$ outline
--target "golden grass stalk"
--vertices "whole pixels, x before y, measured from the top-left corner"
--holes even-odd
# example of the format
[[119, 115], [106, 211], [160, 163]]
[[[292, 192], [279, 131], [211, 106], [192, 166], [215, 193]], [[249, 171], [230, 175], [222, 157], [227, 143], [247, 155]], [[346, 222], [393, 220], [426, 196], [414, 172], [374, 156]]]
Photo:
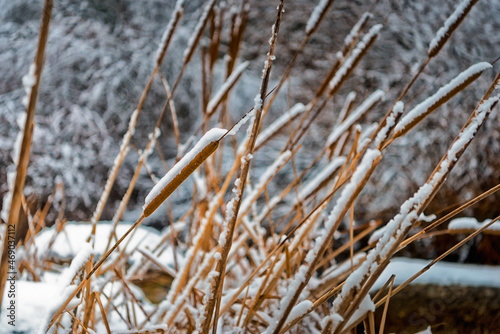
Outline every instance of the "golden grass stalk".
[[[350, 318], [388, 263], [389, 259], [399, 247], [409, 230], [442, 185], [458, 160], [473, 139], [478, 129], [483, 123], [500, 97], [496, 97], [481, 101], [443, 158], [429, 178], [425, 185], [420, 188], [415, 195], [404, 203], [401, 208], [401, 212], [387, 225], [384, 238], [380, 239], [375, 249], [370, 252], [364, 266], [360, 268], [361, 272], [352, 278], [348, 289], [342, 291], [341, 297], [336, 300], [334, 304], [335, 311], [345, 319]], [[335, 333], [340, 333], [346, 324], [346, 320], [337, 327]]]
[[308, 21], [307, 22], [305, 31], [307, 36], [308, 36], [314, 33], [318, 28], [321, 22], [325, 16], [330, 7], [333, 5], [334, 0], [320, 0], [313, 10]]
[[416, 106], [404, 116], [396, 126], [394, 130], [393, 138], [401, 137], [420, 122], [426, 117], [445, 103], [458, 93], [463, 90], [480, 76], [484, 70], [492, 67], [489, 63], [484, 62], [473, 65], [461, 73], [446, 85], [442, 87], [434, 94]]
[[183, 15], [184, 5], [184, 0], [177, 0], [175, 7], [168, 25], [163, 35], [156, 57], [156, 65], [159, 69], [163, 61], [168, 47], [172, 39], [175, 30]]
[[198, 45], [211, 14], [212, 14], [213, 9], [216, 2], [215, 0], [211, 0], [206, 3], [203, 12], [188, 43], [188, 47], [185, 51], [183, 57], [183, 63], [186, 64], [190, 61]]
[[[391, 297], [387, 298], [385, 303], [381, 321], [380, 324], [379, 330], [379, 334], [384, 334], [384, 330], [387, 314], [390, 298]], [[395, 275], [392, 275], [389, 281], [390, 283], [389, 289], [388, 296], [392, 296], [392, 291], [394, 284]]]
[[11, 194], [11, 199], [8, 217], [3, 240], [2, 254], [0, 262], [0, 305], [1, 307], [8, 272], [17, 270], [14, 268], [9, 269], [9, 244], [15, 247], [16, 242], [11, 243], [12, 237], [8, 231], [16, 230], [18, 221], [18, 213], [21, 207], [21, 203], [29, 159], [34, 123], [34, 118], [40, 84], [41, 75], [43, 70], [45, 50], [48, 37], [53, 4], [53, 0], [45, 0], [44, 4], [39, 32], [38, 44], [33, 65], [35, 70], [29, 74], [32, 87], [26, 87], [29, 92], [29, 98], [26, 110], [26, 117], [23, 132], [21, 145], [17, 159], [16, 174], [13, 188]]
[[257, 135], [259, 131], [262, 114], [262, 107], [264, 105], [274, 57], [274, 52], [276, 44], [284, 6], [284, 0], [281, 0], [277, 8], [278, 13], [272, 31], [269, 50], [263, 72], [263, 76], [259, 93], [255, 99], [255, 117], [249, 137], [245, 157], [239, 178], [239, 184], [236, 191], [237, 197], [233, 210], [231, 219], [227, 223], [227, 228], [222, 233], [226, 233], [226, 239], [224, 245], [222, 245], [221, 258], [217, 263], [216, 268], [217, 276], [213, 279], [211, 287], [212, 293], [212, 298], [208, 299], [200, 327], [203, 333], [208, 333], [213, 318], [213, 333], [216, 333], [220, 301], [224, 279], [226, 263], [229, 252], [231, 248], [233, 236], [239, 209], [241, 204], [241, 199], [243, 195], [250, 164], [251, 157], [254, 150]]
[[434, 38], [431, 42], [429, 46], [428, 55], [429, 58], [436, 56], [445, 44], [449, 39], [456, 28], [458, 27], [474, 5], [479, 1], [477, 0], [463, 0], [457, 7], [455, 10], [445, 22], [443, 26], [439, 29]]
[[325, 225], [326, 232], [320, 239], [316, 241], [315, 247], [309, 251], [305, 263], [296, 275], [293, 284], [294, 292], [291, 298], [285, 298], [280, 306], [280, 311], [275, 326], [271, 329], [273, 334], [278, 334], [284, 325], [289, 314], [298, 300], [302, 291], [306, 286], [316, 269], [316, 266], [324, 254], [341, 222], [352, 204], [366, 184], [381, 158], [379, 151], [370, 151], [365, 156], [362, 162], [353, 175], [349, 184], [344, 188]]

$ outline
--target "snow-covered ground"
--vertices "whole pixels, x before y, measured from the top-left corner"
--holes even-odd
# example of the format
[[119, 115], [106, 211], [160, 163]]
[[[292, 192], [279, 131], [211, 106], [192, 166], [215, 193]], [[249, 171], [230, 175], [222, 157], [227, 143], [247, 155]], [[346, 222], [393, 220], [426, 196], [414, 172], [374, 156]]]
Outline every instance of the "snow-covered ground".
[[[41, 280], [37, 282], [27, 280], [25, 274], [16, 281], [16, 298], [8, 298], [9, 288], [4, 291], [4, 301], [15, 300], [16, 314], [15, 327], [8, 324], [10, 320], [6, 312], [2, 312], [0, 327], [0, 333], [35, 333], [46, 319], [46, 311], [55, 305], [62, 296], [64, 288], [61, 284], [70, 267], [53, 265], [51, 270], [35, 270]], [[30, 247], [25, 255], [22, 250], [18, 252], [18, 257], [35, 256], [40, 262], [47, 259], [56, 260], [72, 260], [72, 264], [78, 256], [88, 245], [87, 240], [90, 235], [92, 225], [87, 223], [69, 222], [60, 233], [56, 233], [55, 228], [48, 228], [39, 233], [35, 241], [35, 245]], [[152, 228], [141, 226], [129, 237], [124, 241], [126, 252], [130, 253], [129, 261], [131, 265], [136, 264], [145, 257], [138, 250], [151, 254], [155, 247], [160, 244], [165, 235]], [[112, 226], [110, 222], [103, 221], [98, 223], [93, 253], [98, 256], [104, 253]], [[106, 295], [119, 295], [121, 289], [120, 283], [112, 285], [104, 282], [100, 278], [93, 283], [102, 288]], [[116, 330], [127, 330], [128, 328], [116, 312], [111, 312], [107, 316], [112, 328]], [[155, 256], [155, 260], [167, 267], [172, 266], [172, 251], [169, 246], [160, 256]], [[132, 285], [136, 297], [140, 298], [142, 307], [146, 310], [152, 310], [154, 306], [145, 299], [141, 291]], [[132, 224], [124, 222], [118, 225], [116, 230], [118, 238], [126, 232]], [[137, 305], [138, 319], [144, 320], [145, 316]], [[176, 230], [181, 231], [185, 225], [181, 224], [176, 224]], [[101, 297], [102, 302], [106, 303], [106, 298]]]
[[[60, 283], [66, 269], [60, 272], [55, 267], [54, 270], [44, 272], [39, 282], [27, 281], [25, 277], [21, 277], [17, 282], [16, 290], [17, 294], [16, 303], [16, 327], [14, 328], [7, 323], [9, 320], [4, 314], [1, 318], [0, 333], [9, 333], [15, 330], [22, 333], [29, 333], [36, 332], [45, 319], [46, 308], [51, 306], [52, 302], [60, 297], [61, 289]], [[489, 287], [500, 288], [500, 266], [492, 266], [439, 262], [412, 283], [413, 284], [459, 285], [477, 287]], [[48, 246], [54, 235], [54, 228], [47, 229], [40, 233], [36, 239], [38, 258], [48, 258], [70, 259], [76, 256], [81, 249], [85, 247], [91, 228], [90, 224], [73, 222], [67, 224], [63, 232], [59, 233], [52, 245], [50, 254], [46, 252]], [[394, 258], [373, 287], [372, 291], [381, 288], [391, 275], [395, 275], [395, 285], [399, 285], [426, 266], [431, 261], [427, 260], [404, 258]], [[127, 246], [127, 250], [133, 250], [137, 248], [151, 251], [161, 240], [162, 236], [155, 230], [147, 227], [141, 227], [134, 234]], [[95, 254], [102, 254], [106, 246], [111, 226], [110, 222], [100, 222], [98, 226], [95, 248]], [[112, 330], [127, 330], [123, 321], [116, 312], [111, 311], [108, 318]], [[172, 266], [171, 249], [158, 258], [164, 266]], [[153, 305], [143, 298], [141, 291], [137, 289], [133, 292], [140, 298], [146, 311], [155, 309]], [[130, 223], [123, 223], [118, 226], [118, 236], [122, 235], [130, 227]], [[140, 260], [141, 256], [140, 252], [133, 252], [131, 258], [131, 263]], [[145, 318], [140, 309], [137, 309], [138, 318]], [[120, 290], [120, 286], [113, 286], [114, 294]], [[9, 300], [5, 290], [4, 300]], [[106, 286], [105, 290], [110, 291], [111, 287]]]

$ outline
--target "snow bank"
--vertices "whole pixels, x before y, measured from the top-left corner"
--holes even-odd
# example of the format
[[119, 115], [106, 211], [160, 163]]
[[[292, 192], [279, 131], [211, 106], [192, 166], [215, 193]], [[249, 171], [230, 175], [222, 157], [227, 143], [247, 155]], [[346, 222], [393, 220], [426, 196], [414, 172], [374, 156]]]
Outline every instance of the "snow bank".
[[[91, 231], [92, 225], [87, 223], [68, 222], [65, 226], [62, 232], [60, 232], [50, 249], [50, 254], [61, 259], [66, 259], [74, 257], [79, 249], [84, 245]], [[139, 226], [127, 246], [126, 250], [131, 250], [137, 247], [144, 247], [148, 245], [156, 245], [161, 240], [161, 236], [155, 229], [143, 226]], [[105, 250], [113, 225], [110, 221], [98, 222], [95, 240], [95, 245], [94, 250], [96, 254], [102, 254]], [[35, 238], [35, 245], [39, 254], [47, 255], [48, 247], [56, 232], [55, 228], [43, 229]], [[132, 223], [128, 222], [123, 222], [118, 225], [116, 229], [118, 239], [131, 227]]]
[[[438, 262], [414, 281], [411, 284], [432, 284], [444, 286], [453, 285], [458, 285], [474, 287], [487, 287], [500, 288], [500, 266], [479, 265], [471, 264], [452, 263], [440, 261]], [[375, 291], [381, 288], [389, 279], [394, 273], [395, 277], [394, 285], [400, 285], [431, 262], [430, 260], [403, 258], [393, 258], [387, 267], [370, 290]]]
[[[491, 222], [491, 218], [486, 220], [481, 223], [474, 218], [464, 217], [460, 217], [462, 218], [457, 218], [450, 221], [448, 225], [448, 229], [453, 230], [461, 230], [465, 229], [472, 230], [477, 230], [490, 222]], [[500, 222], [496, 222], [487, 228], [487, 230], [494, 231], [500, 231]]]

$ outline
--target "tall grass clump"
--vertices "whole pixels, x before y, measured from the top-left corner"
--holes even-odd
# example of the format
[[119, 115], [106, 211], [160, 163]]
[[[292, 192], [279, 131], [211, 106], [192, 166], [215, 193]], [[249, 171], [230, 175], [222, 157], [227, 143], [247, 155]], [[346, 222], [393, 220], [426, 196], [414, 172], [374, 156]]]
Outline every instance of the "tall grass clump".
[[[325, 58], [329, 68], [314, 82], [306, 99], [296, 102], [290, 90], [302, 57], [322, 24], [336, 24], [326, 21], [329, 11], [335, 11], [335, 1], [323, 0], [307, 7], [310, 13], [301, 41], [289, 60], [277, 51], [283, 38], [288, 2], [281, 0], [265, 5], [275, 8], [273, 23], [260, 25], [268, 32], [261, 51], [263, 62], [243, 60], [247, 24], [253, 9], [250, 2], [206, 1], [199, 10], [176, 75], [166, 74], [164, 62], [172, 49], [180, 48], [175, 37], [181, 33], [186, 1], [177, 1], [151, 64], [151, 74], [138, 101], [129, 101], [130, 119], [106, 183], [90, 217], [83, 243], [69, 263], [54, 259], [55, 245], [62, 239], [72, 240], [70, 224], [66, 222], [62, 208], [53, 228], [46, 218], [53, 201], [61, 201], [64, 192], [59, 186], [44, 207], [30, 211], [23, 195], [35, 110], [53, 1], [46, 0], [33, 73], [26, 78], [28, 101], [15, 181], [11, 190], [7, 224], [20, 225], [20, 210], [27, 212], [27, 231], [17, 243], [20, 279], [40, 282], [56, 272], [61, 293], [47, 306], [38, 332], [127, 333], [286, 333], [350, 333], [359, 325], [368, 333], [383, 332], [388, 304], [391, 297], [437, 262], [497, 222], [496, 217], [451, 246], [406, 283], [396, 287], [388, 280], [389, 289], [374, 296], [369, 292], [394, 255], [413, 242], [431, 235], [448, 220], [498, 190], [498, 185], [486, 191], [477, 190], [473, 199], [421, 229], [423, 214], [447, 179], [453, 183], [452, 171], [499, 102], [500, 73], [496, 75], [473, 110], [456, 110], [470, 115], [433, 169], [418, 171], [428, 176], [411, 197], [400, 200], [398, 212], [386, 223], [375, 213], [362, 226], [355, 222], [356, 205], [390, 148], [422, 125], [448, 101], [467, 92], [466, 88], [477, 83], [482, 73], [494, 71], [491, 63], [463, 64], [463, 72], [443, 74], [451, 81], [427, 96], [414, 99], [407, 96], [423, 76], [433, 76], [427, 68], [443, 49], [477, 1], [463, 0], [440, 28], [411, 75], [388, 91], [382, 87], [369, 92], [347, 91], [348, 82], [361, 73], [361, 65], [383, 34], [385, 23], [370, 13], [361, 15], [334, 54]], [[192, 63], [200, 65], [197, 84], [202, 95], [195, 129], [186, 132], [179, 126], [178, 89]], [[146, 101], [155, 85], [164, 92], [161, 110], [142, 147], [133, 141], [138, 121], [147, 112]], [[101, 219], [124, 161], [134, 151], [138, 153], [130, 178], [110, 224]], [[154, 186], [142, 201], [142, 210], [133, 224], [123, 223], [123, 215], [135, 196], [141, 174], [148, 174]], [[170, 223], [158, 237], [139, 235], [152, 215]], [[238, 99], [236, 87], [241, 83], [256, 98], [243, 110], [234, 110], [232, 100]], [[6, 285], [9, 229], [5, 229], [0, 276], [0, 289]], [[331, 127], [321, 141], [312, 144], [306, 140], [319, 126]], [[171, 199], [179, 190], [190, 193], [188, 203], [173, 206]], [[259, 85], [250, 86], [241, 81], [248, 72], [255, 72]], [[153, 156], [162, 161], [165, 176], [160, 175], [150, 166]], [[173, 159], [165, 159], [161, 148], [167, 142], [177, 154]], [[47, 245], [38, 241], [49, 228], [53, 232]], [[375, 320], [374, 311], [384, 307], [383, 320]], [[168, 133], [160, 131], [166, 119], [170, 120]], [[328, 124], [322, 124], [326, 118], [334, 119]]]

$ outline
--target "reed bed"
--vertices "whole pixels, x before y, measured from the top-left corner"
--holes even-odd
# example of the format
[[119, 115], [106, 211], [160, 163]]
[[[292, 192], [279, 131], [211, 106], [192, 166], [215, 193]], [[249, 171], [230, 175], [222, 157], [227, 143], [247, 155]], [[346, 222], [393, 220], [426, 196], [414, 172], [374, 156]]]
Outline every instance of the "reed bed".
[[[437, 230], [440, 225], [498, 190], [498, 185], [485, 192], [478, 191], [475, 198], [414, 234], [421, 216], [500, 99], [500, 73], [493, 81], [435, 169], [412, 197], [403, 202], [399, 213], [387, 223], [378, 221], [354, 227], [356, 201], [391, 144], [406, 134], [480, 77], [483, 72], [492, 70], [492, 65], [485, 62], [475, 64], [408, 111], [406, 95], [477, 1], [462, 1], [431, 43], [416, 74], [396, 89], [399, 96], [386, 111], [380, 107], [387, 93], [379, 89], [364, 97], [352, 92], [342, 99], [346, 103], [336, 113], [332, 131], [302, 169], [295, 158], [303, 150], [302, 143], [330, 102], [336, 97], [376, 42], [384, 28], [367, 12], [352, 29], [324, 77], [319, 79], [315, 94], [308, 101], [294, 105], [273, 122], [265, 119], [302, 53], [335, 1], [321, 0], [311, 11], [302, 42], [283, 73], [272, 73], [280, 79], [277, 84], [270, 80], [274, 62], [282, 61], [274, 54], [281, 37], [280, 24], [286, 16], [286, 0], [276, 1], [276, 18], [270, 30], [260, 87], [247, 87], [255, 90], [255, 102], [245, 112], [231, 110], [229, 98], [243, 73], [251, 68], [239, 55], [250, 7], [247, 3], [230, 6], [211, 0], [204, 5], [183, 57], [182, 67], [177, 77], [164, 77], [161, 65], [172, 43], [183, 16], [184, 1], [178, 0], [152, 63], [153, 72], [136, 107], [132, 107], [129, 126], [101, 197], [90, 220], [92, 228], [87, 241], [65, 270], [49, 257], [53, 242], [45, 249], [37, 249], [36, 236], [45, 224], [46, 206], [28, 218], [30, 230], [22, 244], [22, 275], [29, 280], [41, 280], [46, 272], [60, 272], [61, 295], [46, 310], [39, 332], [126, 333], [286, 333], [349, 333], [360, 325], [368, 333], [383, 332], [388, 303], [391, 297], [437, 262], [495, 223], [498, 217], [476, 230], [459, 230], [469, 236], [442, 254], [403, 285], [393, 287], [393, 279], [387, 282], [388, 291], [372, 296], [370, 290], [393, 256], [412, 242], [439, 233], [457, 233], [450, 230]], [[123, 160], [131, 148], [130, 141], [149, 89], [159, 81], [165, 90], [165, 103], [156, 125], [150, 132], [149, 141], [140, 153], [136, 169], [113, 220], [103, 253], [95, 251], [101, 215]], [[178, 151], [177, 160], [171, 163], [162, 179], [151, 175], [156, 185], [146, 197], [141, 217], [122, 234], [116, 233], [141, 170], [148, 169], [148, 158], [162, 141], [159, 126], [169, 110]], [[175, 108], [176, 90], [185, 69], [198, 53], [202, 56], [201, 89], [204, 95], [200, 113], [202, 125], [181, 144]], [[171, 223], [157, 243], [130, 249], [129, 245], [143, 222], [157, 210], [173, 218], [168, 199], [188, 178], [193, 178], [192, 201], [187, 211], [174, 213], [182, 218]], [[23, 180], [26, 172], [32, 122], [50, 14], [48, 9], [44, 11], [36, 61], [35, 82], [30, 93], [26, 122], [8, 224], [15, 223], [22, 197]], [[278, 137], [282, 147], [271, 156], [272, 164], [255, 168], [254, 157], [262, 152], [273, 139]], [[222, 39], [228, 42], [224, 83], [217, 88], [215, 77]], [[157, 284], [164, 293], [159, 297], [148, 296], [148, 283], [155, 283], [153, 277], [161, 277]], [[293, 182], [284, 186], [273, 182], [281, 172], [293, 174]], [[2, 288], [6, 282], [5, 262], [8, 257], [5, 241], [0, 276]], [[60, 217], [54, 238], [62, 238], [66, 227], [64, 217]], [[374, 312], [379, 306], [385, 310], [381, 322], [375, 322]], [[379, 120], [370, 126], [362, 125], [368, 114]], [[172, 251], [171, 262], [165, 264], [162, 255]], [[46, 0], [46, 8], [51, 8], [53, 2]], [[258, 175], [253, 170], [265, 171]]]

